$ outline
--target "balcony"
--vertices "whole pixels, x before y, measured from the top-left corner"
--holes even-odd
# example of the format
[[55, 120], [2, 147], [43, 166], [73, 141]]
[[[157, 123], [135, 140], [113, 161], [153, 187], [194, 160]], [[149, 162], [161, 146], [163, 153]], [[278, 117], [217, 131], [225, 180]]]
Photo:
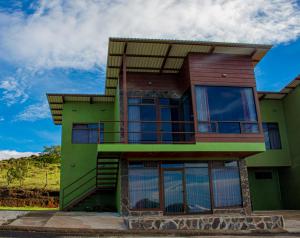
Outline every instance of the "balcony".
[[97, 123], [79, 123], [73, 124], [72, 133], [72, 144], [111, 144], [115, 143], [128, 144], [191, 144], [195, 143], [194, 121], [128, 121], [128, 125], [124, 125], [124, 121], [101, 121]]

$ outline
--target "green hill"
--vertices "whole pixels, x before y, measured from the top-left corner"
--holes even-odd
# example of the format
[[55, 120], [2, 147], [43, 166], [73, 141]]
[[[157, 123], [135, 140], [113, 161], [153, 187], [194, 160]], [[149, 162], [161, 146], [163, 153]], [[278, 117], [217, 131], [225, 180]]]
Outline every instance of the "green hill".
[[53, 146], [51, 147], [45, 147], [44, 152], [39, 155], [33, 155], [29, 157], [26, 157], [15, 159], [4, 160], [0, 161], [0, 188], [10, 188], [33, 189], [45, 189], [54, 191], [58, 191], [60, 184], [59, 178], [60, 178], [60, 146]]

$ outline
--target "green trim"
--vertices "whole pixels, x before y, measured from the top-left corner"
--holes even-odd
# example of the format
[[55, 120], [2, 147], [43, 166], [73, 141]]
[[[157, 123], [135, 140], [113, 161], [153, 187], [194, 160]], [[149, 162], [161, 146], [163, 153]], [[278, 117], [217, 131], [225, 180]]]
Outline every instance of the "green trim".
[[199, 142], [195, 144], [134, 144], [99, 144], [97, 148], [98, 152], [265, 152], [265, 143], [252, 143], [230, 142]]

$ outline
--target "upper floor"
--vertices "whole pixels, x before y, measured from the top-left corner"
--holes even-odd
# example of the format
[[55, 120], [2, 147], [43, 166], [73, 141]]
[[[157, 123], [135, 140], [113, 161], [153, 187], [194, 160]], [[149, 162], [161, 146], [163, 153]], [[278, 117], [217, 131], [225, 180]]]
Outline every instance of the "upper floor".
[[260, 105], [255, 83], [254, 68], [272, 46], [266, 45], [162, 40], [125, 39], [110, 38], [108, 49], [105, 95], [48, 95], [54, 123], [69, 127], [68, 135], [71, 143], [88, 144], [101, 144], [103, 149], [108, 145], [116, 144], [120, 148], [124, 145], [138, 145], [142, 144], [152, 150], [161, 150], [163, 145], [175, 145], [182, 150], [182, 145], [191, 150], [196, 148], [190, 145], [200, 145], [207, 150], [216, 151], [240, 151], [245, 156], [265, 151], [264, 134]]

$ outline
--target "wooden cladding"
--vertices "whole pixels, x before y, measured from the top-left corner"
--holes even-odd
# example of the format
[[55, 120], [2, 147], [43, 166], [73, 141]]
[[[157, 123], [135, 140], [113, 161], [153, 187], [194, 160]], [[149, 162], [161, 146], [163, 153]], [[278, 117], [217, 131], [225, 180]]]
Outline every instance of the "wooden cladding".
[[190, 54], [188, 57], [188, 63], [189, 67], [187, 69], [186, 75], [189, 75], [193, 102], [194, 119], [195, 123], [194, 123], [196, 130], [198, 126], [197, 118], [196, 99], [195, 90], [194, 92], [195, 85], [216, 86], [224, 86], [247, 87], [253, 88], [255, 104], [256, 104], [257, 117], [260, 129], [260, 133], [250, 134], [229, 134], [207, 133], [196, 133], [196, 141], [203, 142], [264, 142], [264, 137], [262, 132], [260, 111], [256, 93], [256, 86], [254, 72], [251, 57], [247, 56], [223, 54]]
[[189, 67], [191, 84], [193, 85], [197, 84], [208, 85], [221, 85], [225, 86], [227, 85], [242, 86], [255, 87], [255, 81], [254, 72], [251, 59], [250, 57], [236, 55], [216, 54], [190, 54], [188, 60], [189, 58]]
[[[127, 72], [126, 67], [126, 56], [124, 56], [123, 63], [123, 70], [120, 76], [120, 88], [122, 97], [120, 98], [121, 106], [121, 119], [127, 123], [127, 101], [128, 95], [133, 96], [131, 92], [139, 92], [139, 96], [144, 95], [149, 97], [149, 93], [160, 91], [169, 92], [169, 94], [163, 94], [179, 97], [189, 88], [191, 93], [194, 119], [194, 127], [196, 131], [198, 127], [195, 89], [195, 85], [220, 86], [249, 87], [253, 89], [257, 115], [257, 119], [260, 133], [252, 134], [232, 134], [204, 133], [196, 132], [196, 141], [203, 142], [264, 142], [264, 137], [262, 131], [259, 105], [255, 86], [256, 87], [253, 64], [250, 56], [222, 54], [190, 53], [185, 59], [178, 74], [156, 73], [150, 73]], [[125, 133], [127, 136], [127, 126], [123, 124]], [[163, 95], [161, 94], [154, 94], [157, 95]]]
[[150, 74], [142, 73], [127, 73], [127, 85], [128, 91], [139, 90], [161, 90], [159, 91], [165, 90], [169, 90], [181, 92], [182, 91], [181, 86], [179, 82], [179, 78], [177, 74], [154, 74], [148, 73]]

